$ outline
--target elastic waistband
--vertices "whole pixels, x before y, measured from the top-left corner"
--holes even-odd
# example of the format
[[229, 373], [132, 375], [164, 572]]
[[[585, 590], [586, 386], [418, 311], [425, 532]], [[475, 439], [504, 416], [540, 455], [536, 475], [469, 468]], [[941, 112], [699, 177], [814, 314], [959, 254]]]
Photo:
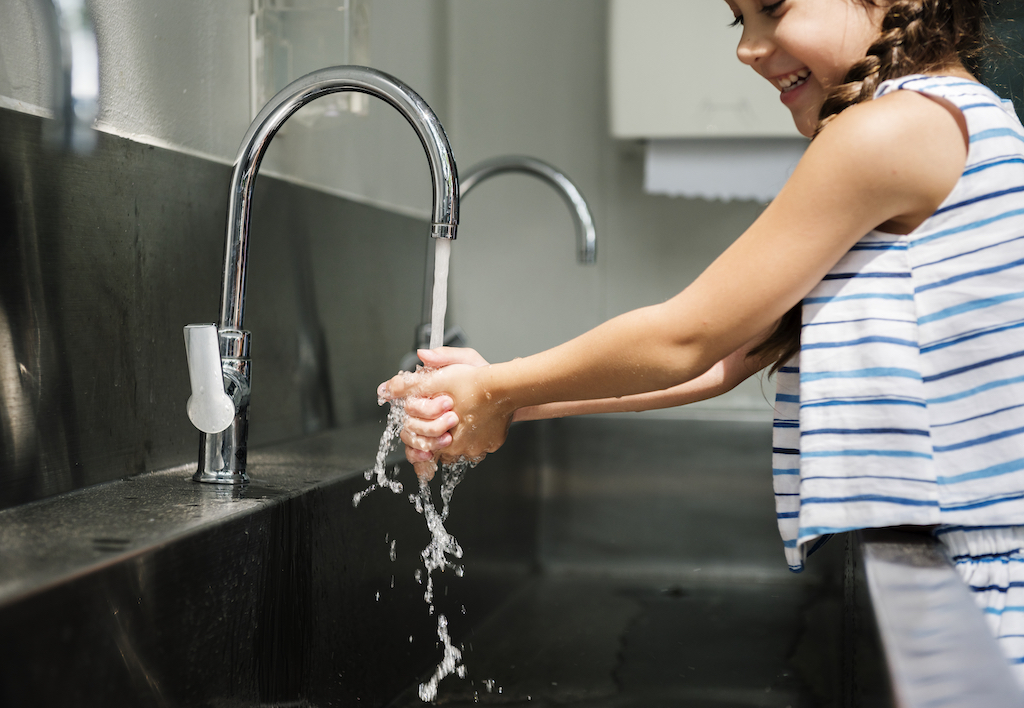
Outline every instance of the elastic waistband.
[[1024, 549], [1024, 526], [997, 526], [977, 527], [955, 526], [940, 526], [933, 531], [933, 535], [947, 548], [953, 557], [972, 556], [977, 557], [1012, 553]]

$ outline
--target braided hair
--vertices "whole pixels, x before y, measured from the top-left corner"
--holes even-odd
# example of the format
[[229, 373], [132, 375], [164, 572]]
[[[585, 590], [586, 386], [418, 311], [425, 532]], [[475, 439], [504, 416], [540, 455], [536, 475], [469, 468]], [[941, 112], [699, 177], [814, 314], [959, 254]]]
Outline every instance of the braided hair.
[[[960, 61], [970, 72], [977, 74], [979, 58], [985, 45], [983, 25], [985, 0], [895, 0], [890, 3], [882, 21], [880, 34], [867, 51], [866, 56], [850, 68], [842, 83], [830, 91], [823, 102], [814, 136], [818, 135], [837, 115], [850, 106], [873, 98], [878, 85], [887, 80], [911, 74], [939, 71]], [[775, 361], [770, 373], [775, 373], [799, 351], [802, 308], [799, 302], [782, 317], [772, 334], [749, 352], [748, 356], [765, 356]], [[857, 0], [865, 5], [878, 5], [880, 0]]]

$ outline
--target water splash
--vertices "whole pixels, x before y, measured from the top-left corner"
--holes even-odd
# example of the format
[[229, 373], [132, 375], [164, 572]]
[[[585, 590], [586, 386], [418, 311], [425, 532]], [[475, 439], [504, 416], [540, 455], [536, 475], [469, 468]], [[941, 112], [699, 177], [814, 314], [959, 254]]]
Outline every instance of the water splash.
[[443, 614], [438, 616], [438, 637], [444, 646], [444, 654], [434, 673], [427, 682], [419, 685], [418, 694], [421, 700], [425, 702], [433, 701], [436, 697], [440, 681], [453, 673], [462, 678], [466, 677], [466, 668], [462, 661], [462, 652], [452, 644], [448, 630], [447, 618]]
[[[352, 503], [355, 508], [363, 498], [378, 488], [386, 488], [397, 494], [403, 492], [403, 484], [397, 480], [398, 466], [393, 467], [389, 476], [386, 463], [386, 458], [397, 446], [400, 433], [405, 424], [407, 418], [404, 399], [391, 400], [385, 429], [380, 440], [374, 467], [363, 474], [368, 481], [373, 480], [368, 488], [353, 495]], [[383, 405], [384, 401], [379, 399], [378, 404]]]
[[[429, 484], [424, 478], [419, 478], [419, 489], [417, 494], [410, 494], [409, 499], [417, 511], [424, 516], [427, 528], [431, 534], [431, 540], [420, 554], [426, 573], [426, 588], [423, 600], [428, 603], [430, 614], [434, 613], [432, 572], [439, 568], [442, 572], [451, 568], [459, 578], [463, 576], [464, 568], [448, 558], [462, 559], [463, 551], [456, 538], [447, 531], [444, 525], [450, 511], [450, 504], [455, 489], [465, 476], [466, 472], [473, 464], [466, 462], [460, 462], [455, 464], [442, 466], [441, 491], [442, 508], [439, 512], [434, 505]], [[417, 581], [423, 576], [417, 570]]]
[[[456, 562], [463, 557], [463, 550], [456, 538], [445, 529], [444, 523], [448, 518], [455, 489], [465, 477], [468, 470], [476, 465], [478, 461], [462, 460], [456, 463], [442, 465], [440, 488], [441, 510], [436, 509], [428, 481], [425, 477], [418, 477], [418, 492], [408, 496], [416, 511], [424, 516], [431, 540], [421, 553], [423, 568], [415, 571], [416, 582], [422, 583], [425, 570], [426, 582], [424, 597], [430, 615], [434, 615], [432, 571], [439, 569], [443, 572], [450, 569], [460, 578], [464, 575], [464, 567]], [[388, 472], [385, 459], [398, 445], [399, 435], [407, 420], [404, 399], [392, 400], [385, 429], [380, 441], [374, 467], [363, 474], [371, 485], [353, 496], [353, 506], [358, 506], [361, 500], [378, 488], [388, 488], [395, 494], [404, 490], [397, 478], [399, 467]], [[419, 686], [419, 696], [425, 702], [434, 701], [440, 681], [453, 673], [464, 679], [467, 672], [462, 660], [462, 650], [451, 643], [446, 615], [438, 614], [438, 636], [444, 649], [442, 658], [428, 682]], [[391, 562], [396, 560], [396, 541], [385, 536]], [[437, 311], [435, 298], [434, 321], [443, 323], [444, 309]], [[443, 281], [447, 281], [447, 253]], [[434, 330], [443, 333], [443, 324]], [[375, 600], [381, 599], [378, 591]], [[437, 292], [435, 279], [435, 297]]]

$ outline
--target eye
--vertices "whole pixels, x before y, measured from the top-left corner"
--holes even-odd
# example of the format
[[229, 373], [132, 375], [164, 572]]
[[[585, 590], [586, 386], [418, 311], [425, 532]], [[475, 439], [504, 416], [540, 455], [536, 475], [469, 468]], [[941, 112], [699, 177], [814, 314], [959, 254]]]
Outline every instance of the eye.
[[784, 4], [785, 0], [780, 0], [769, 5], [763, 5], [761, 12], [770, 17], [774, 17], [777, 10]]
[[735, 27], [743, 25], [743, 20], [742, 15], [738, 15], [740, 16], [736, 16], [732, 22], [727, 25], [730, 27]]

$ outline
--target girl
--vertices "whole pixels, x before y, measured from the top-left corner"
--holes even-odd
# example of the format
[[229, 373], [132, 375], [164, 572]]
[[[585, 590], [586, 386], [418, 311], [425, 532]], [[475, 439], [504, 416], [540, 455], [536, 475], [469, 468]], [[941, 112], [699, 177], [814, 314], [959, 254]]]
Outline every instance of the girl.
[[1024, 665], [1024, 508], [1024, 138], [1017, 115], [969, 72], [981, 47], [982, 0], [725, 0], [742, 30], [737, 56], [777, 87], [799, 130], [813, 140], [790, 180], [757, 221], [690, 286], [667, 302], [627, 313], [553, 350], [503, 364], [488, 365], [472, 351], [437, 350], [419, 353], [434, 372], [383, 384], [384, 397], [407, 398], [406, 455], [424, 475], [433, 461], [480, 457], [500, 447], [511, 421], [581, 413], [646, 409], [690, 402], [723, 393], [767, 364], [778, 374], [773, 464], [779, 523], [790, 567], [799, 571], [809, 550], [833, 533], [862, 528], [911, 525], [934, 529], [977, 596], [1010, 661]]

